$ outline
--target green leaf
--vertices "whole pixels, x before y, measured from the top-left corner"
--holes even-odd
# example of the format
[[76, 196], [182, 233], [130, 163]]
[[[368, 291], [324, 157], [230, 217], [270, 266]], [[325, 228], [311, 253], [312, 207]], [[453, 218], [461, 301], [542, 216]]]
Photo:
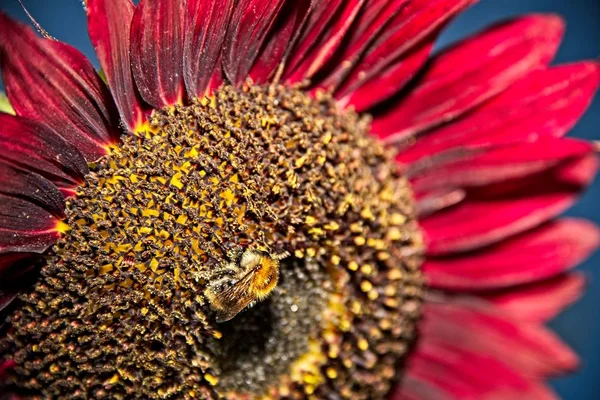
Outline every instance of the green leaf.
[[98, 74], [100, 77], [104, 82], [104, 83], [108, 85], [107, 79], [103, 69], [99, 69], [98, 72]]
[[3, 92], [0, 92], [0, 112], [7, 113], [12, 115], [16, 114], [7, 97]]

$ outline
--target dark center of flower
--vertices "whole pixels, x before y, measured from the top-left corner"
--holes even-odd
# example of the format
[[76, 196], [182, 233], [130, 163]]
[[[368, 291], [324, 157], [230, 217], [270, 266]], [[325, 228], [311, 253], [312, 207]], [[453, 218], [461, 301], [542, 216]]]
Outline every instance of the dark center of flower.
[[378, 399], [386, 394], [414, 337], [422, 285], [419, 270], [423, 246], [414, 215], [408, 182], [394, 169], [393, 154], [368, 136], [369, 120], [342, 110], [326, 95], [309, 96], [299, 90], [278, 86], [266, 88], [248, 85], [243, 90], [223, 86], [211, 97], [187, 106], [155, 112], [146, 132], [124, 138], [122, 146], [93, 166], [85, 183], [68, 203], [66, 222], [71, 228], [52, 249], [38, 281], [9, 316], [10, 330], [2, 346], [2, 356], [16, 363], [11, 381], [14, 389], [41, 398], [171, 398], [200, 399], [223, 398], [329, 398]]

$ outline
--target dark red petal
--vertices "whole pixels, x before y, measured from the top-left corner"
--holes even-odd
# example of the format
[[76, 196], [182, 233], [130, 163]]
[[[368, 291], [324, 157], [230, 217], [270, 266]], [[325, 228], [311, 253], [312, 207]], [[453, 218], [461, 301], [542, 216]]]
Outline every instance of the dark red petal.
[[438, 163], [434, 162], [423, 162], [422, 170], [416, 171], [409, 168], [409, 174], [414, 178], [410, 181], [415, 192], [437, 190], [444, 188], [451, 188], [488, 185], [494, 183], [527, 176], [548, 169], [566, 161], [586, 156], [595, 152], [593, 144], [579, 140], [559, 138], [547, 138], [534, 142], [496, 147], [479, 154], [468, 157], [464, 160], [445, 165], [442, 160]]
[[[0, 312], [4, 310], [7, 307], [15, 300], [19, 293], [20, 292], [14, 291], [6, 291], [0, 290]], [[3, 368], [0, 364], [0, 379], [2, 379], [4, 371], [3, 372]]]
[[372, 79], [362, 83], [358, 88], [345, 97], [340, 99], [340, 104], [347, 106], [353, 106], [358, 113], [366, 110], [387, 99], [396, 93], [410, 81], [420, 69], [427, 59], [433, 47], [433, 40], [424, 43], [412, 50], [380, 74], [373, 77]]
[[278, 16], [284, 0], [238, 0], [236, 7], [233, 12], [223, 47], [223, 68], [226, 76], [232, 83], [237, 84], [245, 81], [256, 58], [263, 45], [270, 30]]
[[39, 255], [31, 253], [8, 253], [6, 254], [0, 254], [0, 282], [4, 282], [4, 274], [6, 270], [13, 266], [22, 264], [31, 258]]
[[193, 97], [203, 97], [210, 86], [211, 77], [215, 76], [220, 69], [219, 58], [223, 47], [223, 43], [234, 6], [235, 0], [187, 0], [187, 16], [185, 32], [184, 57], [183, 63], [185, 85], [189, 95]]
[[453, 189], [447, 189], [428, 191], [429, 192], [414, 193], [416, 202], [417, 216], [421, 219], [436, 212], [455, 205], [466, 199], [466, 191], [462, 189]]
[[82, 154], [73, 146], [47, 127], [39, 123], [22, 118], [0, 113], [0, 160], [5, 160], [22, 169], [35, 172], [47, 178], [65, 193], [71, 191], [83, 181], [85, 176], [88, 172], [87, 164]]
[[413, 371], [409, 369], [410, 370], [404, 370], [401, 382], [397, 384], [388, 397], [389, 400], [458, 400], [441, 390], [435, 387], [432, 383], [415, 376], [413, 376]]
[[394, 63], [400, 62], [404, 55], [422, 40], [431, 35], [461, 11], [472, 4], [476, 0], [441, 0], [437, 1], [423, 0], [415, 0], [410, 2], [386, 24], [383, 31], [369, 47], [359, 62], [336, 93], [336, 97], [346, 97], [366, 82], [380, 75]]
[[[0, 312], [10, 304], [23, 289], [30, 287], [36, 277], [34, 272], [38, 270], [37, 268], [43, 260], [43, 256], [39, 254], [24, 252], [26, 253], [10, 253], [0, 254]], [[0, 380], [2, 373], [0, 367]]]
[[[575, 353], [564, 344], [553, 333], [542, 326], [515, 319], [495, 308], [491, 304], [473, 297], [447, 297], [427, 301], [423, 308], [423, 319], [420, 324], [421, 342], [438, 348], [457, 347], [486, 358], [498, 360], [522, 376], [534, 379], [544, 378], [569, 371], [578, 366], [578, 359]], [[415, 353], [420, 352], [418, 344]]]
[[287, 0], [273, 28], [273, 31], [269, 33], [267, 40], [250, 72], [250, 76], [255, 83], [262, 83], [267, 81], [281, 64], [289, 51], [300, 35], [302, 26], [307, 20], [312, 4], [311, 0]]
[[564, 135], [582, 115], [591, 101], [600, 82], [600, 66], [594, 62], [583, 62], [574, 64], [555, 67], [540, 71], [536, 71], [466, 117], [418, 138], [415, 145], [402, 151], [397, 157], [398, 161], [407, 164], [436, 155], [467, 148], [478, 148], [488, 146], [535, 140], [541, 137], [555, 137]]
[[[0, 362], [0, 379], [4, 378], [8, 370], [13, 369], [16, 364], [14, 361], [10, 360], [8, 361], [4, 361]], [[17, 399], [14, 395], [10, 394], [7, 400], [17, 400]]]
[[59, 237], [59, 224], [60, 220], [43, 208], [26, 199], [16, 197], [0, 193], [0, 254], [12, 252], [27, 252], [42, 253], [49, 247], [54, 244]]
[[355, 65], [364, 52], [383, 32], [387, 33], [385, 29], [390, 21], [396, 16], [406, 7], [410, 0], [372, 0], [366, 4], [358, 14], [351, 29], [347, 33], [344, 38], [343, 46], [338, 49], [338, 53], [335, 57], [337, 61], [329, 75], [320, 86], [326, 88], [333, 88], [337, 87], [348, 73]]
[[287, 79], [290, 82], [300, 82], [312, 77], [331, 59], [338, 49], [342, 40], [352, 25], [353, 22], [366, 0], [348, 0], [342, 3], [336, 15], [331, 22], [310, 52], [307, 53], [305, 58], [297, 65]]
[[600, 241], [600, 232], [597, 227], [587, 221], [566, 219], [554, 222], [477, 252], [452, 257], [438, 258], [428, 258], [423, 267], [429, 286], [445, 290], [476, 291], [505, 288], [517, 285], [539, 281], [558, 275], [580, 263], [599, 247]]
[[64, 217], [65, 202], [62, 194], [54, 185], [38, 174], [15, 169], [9, 165], [0, 162], [0, 181], [2, 185], [0, 189], [0, 253], [25, 252], [42, 252], [58, 238], [58, 231], [60, 218]]
[[474, 194], [470, 193], [466, 200], [452, 208], [424, 218], [420, 223], [428, 243], [428, 253], [432, 255], [448, 254], [478, 249], [534, 227], [558, 215], [573, 203], [582, 189], [589, 184], [598, 166], [594, 155], [561, 166], [541, 175], [536, 175], [504, 185], [492, 186]]
[[486, 300], [494, 304], [496, 307], [512, 317], [520, 320], [538, 323], [543, 323], [553, 318], [561, 312], [567, 307], [579, 299], [583, 293], [585, 285], [585, 278], [579, 274], [566, 274], [562, 276], [541, 282], [528, 285], [522, 287], [505, 290], [484, 296]]
[[185, 18], [184, 2], [180, 0], [141, 0], [134, 13], [131, 28], [131, 53], [132, 69], [136, 85], [143, 99], [155, 108], [158, 109], [178, 103], [182, 103], [184, 95], [183, 72], [183, 37]]
[[446, 51], [433, 59], [416, 88], [391, 109], [375, 116], [373, 124], [373, 132], [388, 141], [397, 141], [416, 133], [452, 120], [492, 97], [500, 93], [532, 71], [543, 67], [551, 61], [559, 45], [563, 31], [563, 23], [557, 16], [534, 15], [518, 19], [492, 28]]
[[2, 186], [0, 186], [0, 193], [19, 198], [26, 198], [33, 203], [43, 208], [57, 217], [64, 218], [65, 202], [62, 194], [55, 185], [37, 173], [16, 169], [16, 168], [0, 160], [0, 182], [2, 182]]
[[411, 356], [406, 373], [412, 379], [428, 382], [451, 399], [471, 399], [475, 400], [496, 399], [511, 399], [554, 400], [555, 398], [542, 382], [523, 376], [520, 371], [516, 370], [500, 360], [467, 348], [460, 343], [433, 343], [423, 340]]
[[38, 37], [32, 30], [0, 13], [0, 49], [2, 73], [8, 96], [18, 115], [37, 120], [46, 124], [52, 128], [82, 151], [88, 160], [92, 161], [107, 153], [108, 146], [118, 140], [118, 118], [109, 92], [89, 61], [77, 50], [63, 43]]
[[342, 8], [343, 0], [312, 0], [312, 7], [306, 22], [303, 26], [301, 34], [297, 42], [290, 53], [290, 58], [286, 66], [283, 77], [288, 80], [290, 76], [311, 50], [316, 47], [320, 40], [325, 36], [324, 32], [336, 15]]
[[120, 113], [122, 120], [130, 130], [134, 130], [143, 124], [144, 120], [143, 107], [135, 86], [131, 70], [130, 43], [130, 29], [135, 7], [130, 0], [87, 0], [86, 7], [88, 18], [88, 26], [89, 34], [107, 81]]

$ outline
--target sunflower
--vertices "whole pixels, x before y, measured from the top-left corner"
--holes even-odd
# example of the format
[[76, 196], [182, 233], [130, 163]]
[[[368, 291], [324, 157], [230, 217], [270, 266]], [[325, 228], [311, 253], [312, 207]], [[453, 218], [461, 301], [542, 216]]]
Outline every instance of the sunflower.
[[0, 333], [0, 390], [22, 398], [138, 399], [545, 399], [555, 397], [544, 380], [577, 367], [577, 356], [543, 325], [582, 293], [583, 278], [568, 271], [598, 247], [599, 229], [585, 220], [557, 218], [592, 180], [597, 166], [594, 144], [563, 137], [585, 111], [600, 81], [600, 65], [591, 61], [549, 67], [563, 34], [562, 19], [553, 15], [528, 15], [498, 24], [431, 57], [435, 38], [447, 23], [474, 0], [160, 0], [86, 0], [89, 32], [103, 71], [100, 76], [79, 50], [44, 36], [0, 13], [0, 67], [13, 112], [0, 113], [0, 293], [5, 322]]

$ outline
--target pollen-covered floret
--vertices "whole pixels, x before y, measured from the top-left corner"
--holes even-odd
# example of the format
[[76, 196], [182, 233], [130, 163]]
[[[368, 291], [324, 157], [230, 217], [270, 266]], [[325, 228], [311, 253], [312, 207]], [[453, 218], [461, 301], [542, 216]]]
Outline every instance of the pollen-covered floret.
[[[9, 317], [9, 337], [2, 343], [1, 354], [17, 363], [10, 381], [13, 388], [34, 398], [161, 399], [264, 398], [331, 398], [376, 399], [385, 396], [413, 339], [421, 300], [420, 264], [423, 244], [416, 224], [408, 182], [394, 169], [393, 154], [368, 136], [369, 120], [348, 111], [341, 111], [326, 93], [314, 97], [284, 86], [260, 87], [248, 84], [242, 89], [224, 86], [211, 97], [154, 113], [147, 129], [124, 139], [122, 144], [92, 167], [85, 183], [68, 203], [66, 223], [70, 228], [51, 251], [35, 287], [20, 297], [21, 304]], [[246, 250], [268, 255], [291, 254], [280, 262], [277, 286], [227, 322], [221, 324], [205, 292], [217, 278], [236, 266]]]

